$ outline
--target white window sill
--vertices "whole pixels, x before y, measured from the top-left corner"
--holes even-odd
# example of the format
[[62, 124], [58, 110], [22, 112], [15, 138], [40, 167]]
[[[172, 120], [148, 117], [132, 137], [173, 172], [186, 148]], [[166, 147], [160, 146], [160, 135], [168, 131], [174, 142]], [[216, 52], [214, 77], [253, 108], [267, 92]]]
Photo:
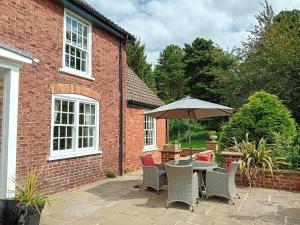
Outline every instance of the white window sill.
[[153, 151], [158, 150], [158, 147], [156, 146], [145, 146], [144, 149], [145, 152], [149, 151]]
[[59, 72], [65, 74], [75, 76], [89, 80], [95, 81], [95, 79], [96, 78], [92, 77], [92, 75], [88, 75], [83, 73], [81, 73], [78, 71], [67, 68], [59, 68]]
[[71, 152], [70, 154], [70, 152], [63, 154], [63, 153], [59, 155], [50, 155], [48, 158], [49, 161], [64, 159], [68, 159], [71, 158], [87, 156], [101, 154], [102, 152], [103, 151], [99, 151], [91, 150], [93, 151], [89, 150], [91, 151], [85, 151]]

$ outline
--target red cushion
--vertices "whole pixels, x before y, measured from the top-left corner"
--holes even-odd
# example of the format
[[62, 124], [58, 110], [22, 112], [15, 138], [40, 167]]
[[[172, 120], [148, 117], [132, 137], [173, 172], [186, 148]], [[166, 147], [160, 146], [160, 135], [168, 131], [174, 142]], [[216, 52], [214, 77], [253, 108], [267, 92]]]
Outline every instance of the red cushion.
[[209, 154], [198, 154], [196, 159], [202, 161], [211, 162], [212, 158], [213, 157]]
[[155, 163], [153, 159], [152, 155], [144, 155], [146, 156], [142, 156], [143, 165], [146, 166], [155, 166]]
[[233, 162], [231, 162], [228, 166], [227, 168], [227, 172], [230, 172], [233, 166]]

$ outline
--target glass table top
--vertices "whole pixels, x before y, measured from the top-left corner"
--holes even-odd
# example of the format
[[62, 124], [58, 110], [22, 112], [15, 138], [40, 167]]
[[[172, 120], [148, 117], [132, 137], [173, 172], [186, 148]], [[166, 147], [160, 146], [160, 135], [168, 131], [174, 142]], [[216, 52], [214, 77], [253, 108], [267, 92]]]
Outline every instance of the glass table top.
[[173, 160], [166, 163], [166, 164], [178, 166], [185, 166], [192, 165], [194, 170], [208, 170], [218, 167], [215, 165], [204, 161], [192, 160]]

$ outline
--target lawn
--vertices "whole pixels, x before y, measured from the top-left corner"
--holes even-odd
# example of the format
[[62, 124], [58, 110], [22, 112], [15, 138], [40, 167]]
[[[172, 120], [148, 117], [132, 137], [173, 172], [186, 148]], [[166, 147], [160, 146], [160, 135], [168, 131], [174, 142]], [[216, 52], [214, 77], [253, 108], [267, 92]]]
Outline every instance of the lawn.
[[[194, 141], [190, 142], [192, 143], [192, 148], [199, 149], [208, 147], [207, 146], [207, 142], [205, 141]], [[181, 143], [181, 147], [184, 148], [189, 148], [189, 143], [187, 142], [179, 142]]]

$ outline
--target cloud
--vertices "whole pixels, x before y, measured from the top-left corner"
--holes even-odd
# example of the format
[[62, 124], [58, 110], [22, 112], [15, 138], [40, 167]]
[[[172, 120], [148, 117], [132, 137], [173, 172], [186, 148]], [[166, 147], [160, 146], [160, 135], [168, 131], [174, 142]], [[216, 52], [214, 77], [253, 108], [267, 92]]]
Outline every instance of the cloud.
[[[182, 46], [186, 43], [190, 43], [197, 37], [201, 37], [212, 40], [221, 47], [226, 50], [241, 46], [241, 42], [246, 40], [248, 35], [247, 30], [251, 29], [256, 23], [254, 15], [258, 14], [261, 9], [260, 0], [169, 0], [87, 0], [90, 4], [106, 16], [140, 39], [146, 46], [147, 59], [149, 63], [155, 64], [161, 50], [170, 44], [177, 44]], [[285, 9], [289, 9], [300, 8], [300, 0], [269, 0], [276, 13]]]

